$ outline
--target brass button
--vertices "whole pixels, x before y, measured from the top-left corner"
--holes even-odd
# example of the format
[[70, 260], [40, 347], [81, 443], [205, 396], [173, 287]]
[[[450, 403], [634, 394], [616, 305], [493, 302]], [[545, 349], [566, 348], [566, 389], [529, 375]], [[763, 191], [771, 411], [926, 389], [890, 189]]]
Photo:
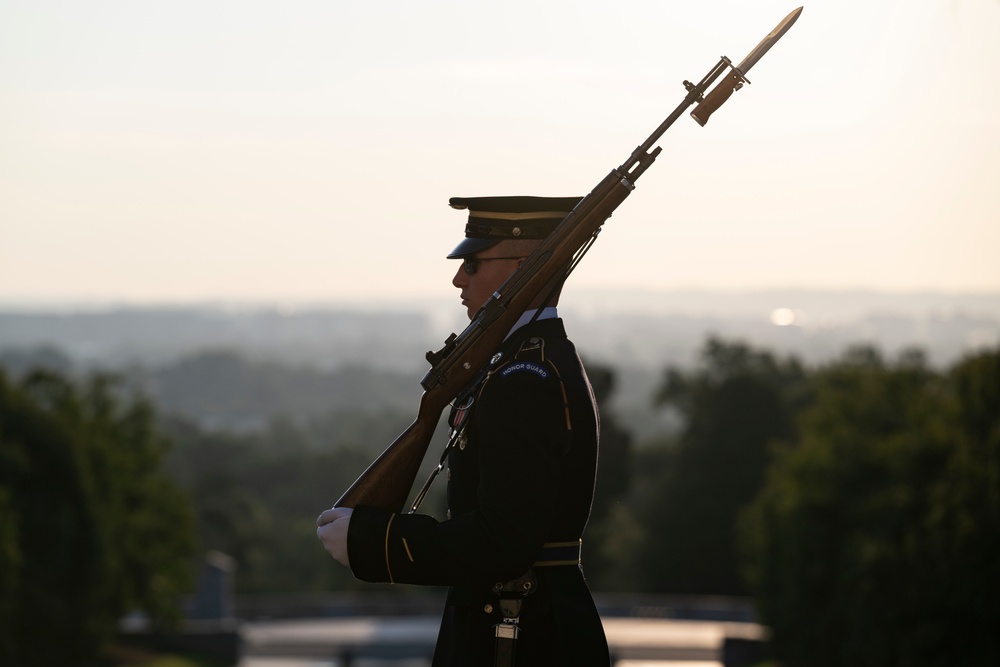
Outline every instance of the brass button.
[[484, 612], [488, 614], [492, 613], [494, 608], [492, 604], [487, 603], [484, 607]]

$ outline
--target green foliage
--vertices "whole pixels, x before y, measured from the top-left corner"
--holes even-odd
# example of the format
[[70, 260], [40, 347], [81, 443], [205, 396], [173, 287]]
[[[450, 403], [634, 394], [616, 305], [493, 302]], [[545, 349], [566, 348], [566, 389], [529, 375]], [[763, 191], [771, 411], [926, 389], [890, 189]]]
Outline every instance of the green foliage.
[[631, 569], [638, 575], [637, 588], [647, 592], [738, 595], [746, 593], [738, 562], [735, 525], [740, 509], [753, 498], [759, 488], [773, 441], [793, 439], [795, 412], [808, 395], [805, 371], [794, 359], [782, 361], [765, 352], [756, 351], [743, 344], [710, 339], [704, 349], [700, 366], [688, 374], [669, 368], [656, 401], [676, 407], [686, 423], [677, 442], [665, 441], [644, 451], [638, 467], [634, 501], [637, 522], [646, 532]]
[[802, 414], [799, 443], [781, 450], [743, 526], [749, 576], [764, 620], [773, 630], [772, 649], [785, 666], [998, 664], [1000, 657], [996, 628], [1000, 626], [1000, 473], [1000, 351], [977, 355], [944, 374], [932, 372], [915, 352], [890, 365], [871, 349], [857, 349], [815, 374], [816, 402]]
[[316, 443], [312, 434], [316, 426], [300, 427], [287, 422], [273, 422], [267, 430], [255, 435], [207, 432], [181, 420], [170, 420], [165, 426], [176, 444], [167, 467], [172, 475], [190, 494], [196, 509], [199, 542], [204, 549], [224, 552], [236, 561], [235, 591], [239, 593], [267, 593], [356, 589], [365, 587], [325, 552], [316, 537], [315, 520], [319, 513], [332, 505], [391, 439], [384, 433], [400, 433], [405, 427], [404, 419], [394, 415], [373, 417], [368, 431], [374, 444], [356, 445], [342, 433], [354, 433], [363, 420], [357, 415], [343, 424], [344, 432], [338, 433], [335, 424], [330, 423], [325, 447]]
[[[583, 558], [595, 590], [731, 595], [753, 592], [773, 637], [773, 652], [783, 666], [1000, 664], [996, 632], [1000, 619], [1000, 350], [971, 356], [947, 371], [931, 370], [917, 351], [889, 362], [871, 347], [854, 348], [830, 365], [815, 370], [742, 344], [712, 339], [693, 370], [668, 369], [655, 401], [681, 415], [680, 432], [637, 448], [608, 406], [616, 375], [607, 367], [590, 367], [602, 415], [601, 469]], [[273, 422], [262, 432], [242, 435], [205, 430], [172, 418], [166, 426], [174, 445], [161, 474], [166, 448], [148, 404], [123, 402], [106, 378], [77, 387], [54, 375], [36, 375], [15, 386], [0, 377], [0, 664], [27, 646], [36, 651], [17, 664], [43, 664], [53, 655], [87, 656], [116, 615], [138, 606], [167, 617], [186, 576], [194, 529], [203, 550], [218, 550], [237, 559], [236, 591], [243, 593], [366, 589], [324, 552], [315, 537], [314, 516], [330, 505], [413, 416], [376, 401], [375, 383], [358, 394], [365, 407]], [[439, 481], [423, 509], [441, 515]], [[258, 398], [293, 397], [280, 386], [290, 375]], [[193, 522], [177, 487], [185, 489], [197, 509]], [[436, 463], [442, 442], [431, 444], [424, 470]], [[315, 384], [312, 398], [319, 406], [330, 387]], [[233, 386], [254, 380], [220, 372]]]
[[591, 585], [598, 590], [620, 590], [631, 585], [631, 573], [620, 565], [628, 561], [628, 555], [636, 544], [640, 534], [632, 519], [627, 502], [632, 480], [632, 439], [630, 434], [618, 421], [608, 404], [615, 387], [615, 373], [611, 368], [597, 364], [586, 364], [600, 413], [599, 473], [596, 483], [591, 515], [586, 531], [584, 551], [586, 572]]
[[79, 388], [56, 374], [38, 372], [14, 386], [0, 373], [0, 553], [2, 600], [0, 607], [0, 657], [5, 665], [89, 664], [94, 661], [101, 644], [113, 633], [121, 616], [130, 610], [143, 609], [154, 619], [176, 619], [179, 594], [187, 590], [194, 545], [190, 509], [183, 494], [161, 474], [160, 464], [168, 444], [157, 434], [152, 407], [141, 401], [123, 403], [115, 393], [114, 383], [107, 377], [95, 377]]

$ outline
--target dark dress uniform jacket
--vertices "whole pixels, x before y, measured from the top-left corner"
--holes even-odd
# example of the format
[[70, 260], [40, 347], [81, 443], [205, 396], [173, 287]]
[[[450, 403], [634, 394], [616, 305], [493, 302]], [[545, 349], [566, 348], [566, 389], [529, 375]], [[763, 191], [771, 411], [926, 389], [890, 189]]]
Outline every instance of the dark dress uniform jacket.
[[464, 447], [454, 447], [449, 457], [448, 519], [442, 522], [421, 514], [397, 514], [364, 506], [354, 508], [348, 538], [349, 559], [355, 576], [365, 581], [450, 586], [434, 657], [433, 666], [493, 666], [495, 644], [495, 626], [502, 620], [493, 585], [519, 577], [532, 568], [538, 581], [534, 591], [523, 600], [515, 652], [517, 666], [610, 665], [609, 652], [603, 628], [580, 567], [575, 561], [568, 565], [531, 567], [543, 557], [544, 543], [574, 543], [582, 538], [593, 496], [598, 450], [598, 417], [593, 392], [575, 348], [567, 338], [560, 318], [535, 321], [516, 330], [501, 347], [502, 357], [478, 391], [467, 415], [452, 414], [453, 421], [467, 416]]

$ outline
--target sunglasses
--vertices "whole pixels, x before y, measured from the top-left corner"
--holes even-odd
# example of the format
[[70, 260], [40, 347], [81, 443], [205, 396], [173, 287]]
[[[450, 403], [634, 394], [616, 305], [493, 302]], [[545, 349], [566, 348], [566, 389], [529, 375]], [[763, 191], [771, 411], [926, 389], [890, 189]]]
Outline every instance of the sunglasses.
[[518, 256], [509, 256], [505, 257], [491, 257], [485, 258], [469, 257], [463, 258], [463, 265], [465, 272], [469, 275], [473, 275], [477, 272], [480, 262], [496, 260], [514, 260], [523, 259], [526, 257]]

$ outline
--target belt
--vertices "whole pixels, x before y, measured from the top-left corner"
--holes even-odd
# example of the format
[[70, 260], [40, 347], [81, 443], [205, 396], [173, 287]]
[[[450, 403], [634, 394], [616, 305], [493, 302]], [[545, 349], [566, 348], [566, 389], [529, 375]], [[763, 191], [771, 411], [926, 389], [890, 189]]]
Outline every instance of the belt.
[[555, 566], [576, 565], [580, 564], [581, 558], [582, 538], [574, 541], [558, 542], [548, 542], [544, 544], [536, 561], [532, 564], [537, 567], [548, 566]]

